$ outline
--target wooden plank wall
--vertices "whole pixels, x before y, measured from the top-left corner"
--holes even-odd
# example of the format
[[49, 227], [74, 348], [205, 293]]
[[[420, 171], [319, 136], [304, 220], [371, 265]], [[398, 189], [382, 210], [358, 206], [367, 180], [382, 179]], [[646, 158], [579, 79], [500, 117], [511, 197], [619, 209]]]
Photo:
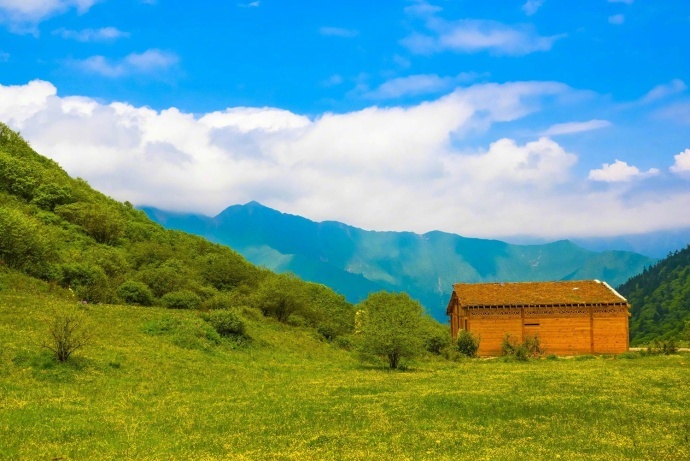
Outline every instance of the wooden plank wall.
[[533, 317], [526, 321], [533, 323], [539, 322], [539, 336], [542, 347], [546, 354], [566, 355], [591, 353], [590, 325], [590, 320], [589, 316], [576, 316], [571, 317], [551, 317], [535, 318]]
[[470, 315], [468, 330], [480, 337], [479, 355], [494, 356], [501, 354], [501, 342], [507, 333], [519, 340], [523, 340], [528, 335], [539, 335], [542, 347], [546, 354], [568, 355], [599, 353], [621, 353], [628, 350], [628, 315], [627, 308], [593, 308], [581, 307], [576, 309], [555, 310], [551, 309], [544, 310], [544, 315], [539, 315], [539, 310], [533, 309], [506, 311], [481, 309]]
[[478, 355], [483, 356], [497, 356], [501, 354], [501, 343], [506, 334], [509, 333], [519, 340], [522, 334], [522, 322], [520, 317], [498, 318], [489, 317], [470, 320], [469, 331], [479, 336], [480, 340]]
[[628, 333], [628, 316], [615, 315], [599, 316], [595, 315], [593, 321], [593, 337], [594, 353], [607, 353], [614, 354], [626, 352], [629, 346]]

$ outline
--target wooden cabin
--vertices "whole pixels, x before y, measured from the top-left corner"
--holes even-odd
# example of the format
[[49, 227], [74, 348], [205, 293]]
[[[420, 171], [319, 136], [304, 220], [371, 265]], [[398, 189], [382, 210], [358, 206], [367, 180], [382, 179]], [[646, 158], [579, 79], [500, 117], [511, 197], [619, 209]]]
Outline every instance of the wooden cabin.
[[615, 354], [627, 351], [629, 346], [628, 316], [630, 306], [625, 298], [604, 282], [589, 280], [585, 281], [455, 284], [447, 309], [451, 325], [451, 333], [454, 339], [462, 328], [480, 337], [479, 355], [492, 356], [501, 355], [501, 343], [506, 334], [523, 341], [528, 336], [537, 335], [546, 354], [566, 355], [608, 353]]

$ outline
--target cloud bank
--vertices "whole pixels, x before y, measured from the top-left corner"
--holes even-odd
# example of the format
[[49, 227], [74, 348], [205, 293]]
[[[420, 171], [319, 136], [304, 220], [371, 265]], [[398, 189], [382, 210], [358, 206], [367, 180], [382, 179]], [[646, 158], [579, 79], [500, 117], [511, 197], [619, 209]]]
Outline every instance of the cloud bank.
[[[485, 129], [496, 123], [516, 120], [534, 111], [542, 99], [575, 91], [564, 85], [550, 82], [521, 82], [501, 84], [480, 84], [456, 90], [435, 100], [407, 107], [372, 107], [348, 113], [324, 113], [314, 118], [275, 108], [238, 107], [201, 114], [184, 113], [174, 108], [159, 111], [118, 102], [107, 104], [81, 96], [59, 96], [51, 82], [33, 81], [25, 85], [0, 86], [0, 119], [21, 132], [37, 151], [58, 161], [71, 175], [83, 177], [95, 187], [120, 200], [172, 210], [216, 214], [229, 205], [256, 200], [280, 210], [319, 220], [339, 220], [367, 229], [427, 231], [437, 229], [471, 236], [486, 237], [529, 235], [550, 238], [604, 235], [661, 230], [690, 225], [690, 191], [636, 192], [635, 181], [621, 182], [622, 187], [596, 186], [573, 172], [579, 157], [548, 137], [522, 142], [502, 137], [484, 147], [466, 147], [462, 140], [467, 129]], [[675, 157], [678, 168], [684, 168], [687, 152]], [[625, 163], [623, 176], [647, 175], [651, 172], [632, 174]], [[617, 163], [600, 173], [612, 175]]]

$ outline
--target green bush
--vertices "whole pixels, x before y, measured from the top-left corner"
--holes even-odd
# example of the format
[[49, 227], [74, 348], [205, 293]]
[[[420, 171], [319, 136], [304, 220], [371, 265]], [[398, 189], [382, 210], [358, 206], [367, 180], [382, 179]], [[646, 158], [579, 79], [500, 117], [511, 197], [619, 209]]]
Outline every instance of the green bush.
[[82, 227], [86, 233], [92, 237], [99, 243], [112, 245], [124, 234], [124, 221], [118, 212], [112, 207], [108, 207], [103, 204], [79, 202], [55, 207], [55, 213], [71, 223]]
[[245, 336], [245, 324], [235, 312], [228, 310], [216, 310], [209, 313], [208, 316], [209, 322], [220, 336]]
[[68, 188], [59, 186], [55, 184], [48, 183], [38, 186], [34, 192], [32, 202], [44, 210], [53, 211], [56, 206], [67, 204], [72, 200], [71, 194]]
[[216, 310], [229, 309], [234, 307], [234, 298], [226, 293], [219, 293], [207, 299], [202, 303], [202, 309], [207, 310]]
[[650, 345], [648, 347], [646, 352], [651, 355], [668, 355], [675, 354], [679, 351], [675, 340], [671, 339], [665, 340], [656, 340]]
[[541, 347], [539, 336], [527, 336], [523, 342], [521, 343], [509, 334], [506, 334], [502, 341], [501, 346], [502, 356], [515, 359], [521, 361], [526, 361], [532, 358], [543, 356], [544, 351]]
[[332, 341], [338, 336], [338, 332], [336, 327], [329, 323], [325, 323], [318, 326], [317, 331], [322, 337], [328, 341]]
[[143, 283], [135, 281], [129, 280], [120, 285], [117, 290], [117, 294], [121, 300], [128, 304], [135, 304], [145, 306], [150, 306], [153, 304], [154, 298], [152, 291]]
[[458, 352], [467, 357], [476, 357], [480, 342], [480, 339], [470, 332], [465, 330], [460, 330], [458, 334], [457, 341], [457, 348]]
[[173, 309], [198, 309], [201, 305], [201, 300], [198, 295], [188, 290], [181, 290], [167, 293], [160, 299], [165, 307]]
[[146, 323], [143, 328], [145, 333], [152, 335], [169, 337], [171, 342], [175, 345], [187, 349], [194, 349], [207, 350], [220, 343], [220, 336], [210, 324], [199, 318], [188, 319], [169, 316], [164, 317], [152, 320]]
[[42, 233], [42, 227], [39, 222], [17, 210], [3, 207], [0, 211], [0, 262], [11, 268], [30, 273], [31, 268], [45, 263], [49, 253], [49, 242]]
[[107, 303], [113, 301], [114, 294], [107, 276], [104, 271], [100, 266], [86, 263], [74, 263], [59, 265], [60, 279], [62, 286], [71, 288], [79, 299], [93, 303]]

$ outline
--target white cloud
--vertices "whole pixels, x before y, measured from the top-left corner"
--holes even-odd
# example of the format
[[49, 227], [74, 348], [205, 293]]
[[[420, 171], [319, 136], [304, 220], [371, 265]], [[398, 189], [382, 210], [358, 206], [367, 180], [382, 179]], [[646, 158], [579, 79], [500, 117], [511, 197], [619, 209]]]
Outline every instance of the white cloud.
[[527, 0], [524, 5], [523, 3], [522, 9], [525, 13], [525, 14], [529, 16], [534, 15], [543, 4], [545, 0]]
[[325, 113], [313, 118], [276, 108], [237, 107], [203, 114], [184, 113], [175, 108], [159, 111], [117, 102], [107, 104], [85, 97], [60, 97], [50, 82], [34, 81], [23, 86], [0, 86], [0, 118], [22, 133], [37, 151], [56, 160], [72, 175], [83, 177], [97, 188], [118, 199], [170, 209], [215, 214], [228, 205], [256, 200], [281, 210], [318, 220], [333, 219], [370, 229], [426, 231], [437, 229], [485, 238], [520, 234], [551, 238], [652, 231], [690, 225], [690, 191], [655, 193], [651, 191], [632, 200], [617, 188], [593, 188], [573, 175], [577, 156], [547, 137], [523, 143], [503, 137], [486, 146], [470, 148], [464, 144], [463, 132], [473, 126], [489, 127], [498, 122], [515, 120], [539, 109], [539, 102], [550, 95], [567, 95], [575, 92], [564, 85], [546, 82], [527, 82], [476, 85], [457, 90], [438, 99], [408, 107], [373, 107], [342, 114]]
[[465, 19], [451, 22], [436, 18], [431, 18], [426, 21], [426, 26], [430, 33], [414, 33], [400, 42], [412, 52], [418, 54], [432, 54], [447, 51], [451, 51], [459, 53], [475, 53], [485, 51], [498, 55], [505, 55], [518, 56], [540, 51], [550, 50], [555, 42], [564, 35], [549, 36], [547, 37], [538, 35], [531, 25], [507, 25], [496, 21], [486, 20]]
[[48, 18], [63, 13], [71, 9], [76, 9], [81, 14], [89, 10], [99, 0], [0, 0], [0, 22], [9, 25], [11, 31], [17, 33], [36, 33], [35, 25]]
[[687, 85], [680, 79], [675, 79], [668, 83], [657, 85], [640, 99], [639, 102], [643, 104], [651, 103], [674, 95], [682, 93], [687, 89]]
[[94, 29], [72, 30], [62, 28], [54, 31], [52, 33], [65, 39], [69, 39], [84, 42], [113, 41], [122, 38], [128, 38], [130, 34], [113, 27], [104, 27], [106, 28]]
[[424, 17], [433, 15], [438, 12], [442, 11], [442, 8], [428, 3], [422, 0], [416, 2], [412, 5], [408, 6], [404, 8], [405, 13], [413, 16], [417, 16]]
[[173, 53], [163, 51], [155, 49], [151, 49], [141, 53], [132, 53], [119, 60], [112, 60], [100, 55], [87, 58], [83, 60], [78, 60], [70, 61], [68, 64], [88, 73], [92, 73], [112, 78], [126, 76], [134, 74], [149, 74], [166, 70], [174, 66], [179, 62], [179, 58]]
[[673, 121], [677, 123], [686, 124], [690, 124], [690, 102], [680, 102], [666, 107], [654, 113], [657, 118], [665, 119]]
[[642, 179], [644, 178], [658, 175], [660, 171], [654, 167], [645, 172], [641, 172], [637, 167], [629, 165], [626, 162], [616, 159], [613, 164], [604, 163], [601, 169], [594, 169], [589, 172], [588, 178], [593, 181], [610, 182], [608, 183], [621, 182], [627, 182], [636, 179]]
[[555, 124], [550, 127], [542, 133], [542, 136], [551, 136], [569, 134], [578, 133], [608, 127], [612, 125], [610, 121], [594, 119], [586, 122], [571, 122]]
[[686, 150], [674, 156], [675, 161], [673, 166], [670, 167], [669, 170], [674, 173], [682, 175], [688, 175], [690, 178], [690, 149], [684, 149]]
[[625, 21], [625, 16], [622, 14], [614, 14], [616, 15], [609, 16], [608, 21], [610, 24], [619, 25], [623, 24]]
[[326, 36], [332, 36], [344, 38], [352, 38], [357, 36], [359, 32], [356, 30], [343, 28], [333, 27], [322, 27], [318, 30], [320, 34]]
[[333, 74], [326, 79], [322, 81], [321, 80], [321, 85], [325, 87], [332, 87], [337, 86], [343, 83], [344, 80], [342, 76], [338, 74]]
[[372, 90], [365, 90], [361, 96], [371, 99], [390, 99], [399, 98], [405, 96], [425, 94], [432, 94], [452, 90], [455, 86], [475, 80], [482, 75], [474, 72], [467, 72], [452, 76], [441, 77], [435, 74], [422, 74], [396, 78], [386, 81], [378, 87]]

